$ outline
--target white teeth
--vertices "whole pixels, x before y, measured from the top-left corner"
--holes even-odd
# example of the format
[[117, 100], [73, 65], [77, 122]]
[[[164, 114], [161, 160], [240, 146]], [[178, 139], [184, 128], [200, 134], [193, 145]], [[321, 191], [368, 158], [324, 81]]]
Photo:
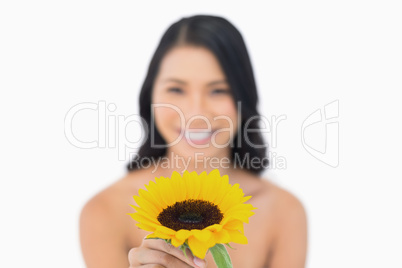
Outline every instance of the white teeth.
[[185, 131], [185, 136], [186, 138], [194, 141], [198, 141], [206, 139], [211, 135], [211, 132], [209, 131], [199, 132], [195, 132]]

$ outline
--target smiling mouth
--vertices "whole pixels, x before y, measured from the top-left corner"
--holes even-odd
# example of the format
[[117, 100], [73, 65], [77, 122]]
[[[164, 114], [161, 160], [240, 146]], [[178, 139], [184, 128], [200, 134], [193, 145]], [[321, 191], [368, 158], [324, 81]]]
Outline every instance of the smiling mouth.
[[184, 136], [187, 141], [190, 141], [195, 144], [203, 144], [209, 141], [215, 131], [203, 130], [185, 130], [184, 132]]

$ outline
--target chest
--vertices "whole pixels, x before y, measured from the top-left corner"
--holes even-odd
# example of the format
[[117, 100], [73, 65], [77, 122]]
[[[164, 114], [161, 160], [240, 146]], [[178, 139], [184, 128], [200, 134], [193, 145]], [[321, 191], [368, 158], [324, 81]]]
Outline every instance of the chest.
[[[274, 232], [273, 223], [269, 217], [261, 211], [258, 214], [256, 210], [256, 214], [250, 218], [250, 223], [244, 225], [245, 236], [248, 238], [248, 244], [244, 245], [236, 244], [230, 244], [234, 249], [227, 248], [233, 263], [233, 267], [246, 268], [267, 268], [269, 263], [270, 253], [273, 248], [273, 242]], [[212, 256], [208, 256], [212, 259], [209, 263], [213, 263]], [[217, 267], [215, 266], [208, 266], [209, 267]]]

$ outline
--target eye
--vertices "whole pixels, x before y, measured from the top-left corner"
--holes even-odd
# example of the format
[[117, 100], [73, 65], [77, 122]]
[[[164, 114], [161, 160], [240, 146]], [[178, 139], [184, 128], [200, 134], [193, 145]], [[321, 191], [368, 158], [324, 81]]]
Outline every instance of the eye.
[[215, 94], [219, 94], [217, 95], [222, 94], [229, 94], [230, 92], [230, 90], [228, 89], [215, 89], [210, 93]]
[[171, 88], [170, 89], [169, 87], [168, 92], [176, 93], [180, 94], [184, 92], [183, 91], [181, 88], [173, 87]]

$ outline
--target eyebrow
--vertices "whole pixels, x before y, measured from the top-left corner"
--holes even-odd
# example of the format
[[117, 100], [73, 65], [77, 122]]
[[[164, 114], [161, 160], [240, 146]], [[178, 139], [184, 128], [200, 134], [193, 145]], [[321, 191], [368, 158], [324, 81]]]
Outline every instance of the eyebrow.
[[[165, 83], [170, 82], [175, 82], [183, 85], [188, 84], [184, 81], [179, 79], [173, 78], [169, 78], [162, 81]], [[212, 86], [214, 85], [223, 83], [227, 83], [227, 81], [225, 80], [215, 80], [217, 81], [213, 81], [207, 84], [207, 86]]]

